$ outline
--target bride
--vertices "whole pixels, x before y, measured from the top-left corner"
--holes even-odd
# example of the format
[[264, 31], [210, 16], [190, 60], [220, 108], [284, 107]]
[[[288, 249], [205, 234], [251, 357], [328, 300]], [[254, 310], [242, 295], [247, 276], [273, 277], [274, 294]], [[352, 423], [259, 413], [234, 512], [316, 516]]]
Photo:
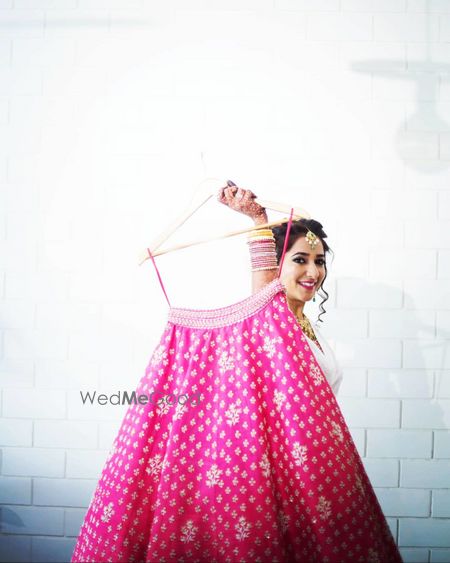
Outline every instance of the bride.
[[[326, 255], [332, 251], [326, 241], [327, 236], [319, 222], [314, 220], [301, 219], [292, 223], [281, 275], [281, 280], [285, 287], [289, 307], [297, 319], [324, 374], [337, 396], [343, 377], [343, 373], [332, 349], [319, 329], [320, 317], [325, 312], [323, 304], [329, 297], [323, 286], [327, 276]], [[252, 289], [254, 293], [275, 279], [278, 273], [278, 264], [282, 253], [287, 227], [287, 222], [271, 229], [259, 229], [252, 232], [248, 239], [252, 268]], [[250, 190], [239, 188], [232, 182], [228, 180], [228, 186], [221, 189], [217, 200], [232, 209], [248, 216], [254, 221], [255, 226], [262, 225], [268, 222], [267, 211], [255, 201], [256, 195]], [[322, 311], [317, 322], [312, 325], [304, 311], [305, 303], [315, 299], [315, 294], [321, 289], [326, 296], [320, 305]]]

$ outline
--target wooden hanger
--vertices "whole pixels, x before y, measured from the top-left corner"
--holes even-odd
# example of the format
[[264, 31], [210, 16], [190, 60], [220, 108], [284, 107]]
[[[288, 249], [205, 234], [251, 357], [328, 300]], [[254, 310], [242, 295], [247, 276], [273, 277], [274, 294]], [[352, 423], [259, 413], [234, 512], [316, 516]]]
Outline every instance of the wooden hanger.
[[[208, 178], [201, 182], [190, 203], [184, 211], [172, 222], [168, 228], [155, 239], [153, 241], [148, 248], [151, 252], [153, 256], [157, 256], [192, 246], [253, 231], [262, 228], [275, 226], [288, 221], [288, 219], [279, 220], [223, 234], [174, 246], [168, 249], [158, 250], [163, 243], [182, 225], [203, 205], [212, 197], [218, 195], [219, 190], [226, 185], [226, 181], [222, 181], [216, 178]], [[264, 208], [283, 213], [290, 214], [292, 206], [286, 204], [257, 198], [255, 201]], [[293, 219], [305, 218], [310, 219], [310, 215], [304, 210], [298, 207], [294, 207]], [[146, 249], [140, 253], [139, 260], [139, 265], [143, 264], [149, 257], [148, 250]]]

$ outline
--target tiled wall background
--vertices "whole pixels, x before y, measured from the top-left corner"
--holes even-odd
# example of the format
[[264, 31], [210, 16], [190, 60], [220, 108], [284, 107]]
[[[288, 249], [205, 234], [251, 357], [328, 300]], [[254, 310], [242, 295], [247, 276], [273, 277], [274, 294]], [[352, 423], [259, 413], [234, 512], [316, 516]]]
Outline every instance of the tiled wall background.
[[[149, 261], [139, 268], [137, 256], [187, 203], [194, 187], [204, 176], [228, 177], [266, 198], [303, 206], [323, 224], [335, 253], [326, 287], [329, 293], [323, 327], [346, 372], [339, 401], [405, 561], [450, 562], [450, 0], [0, 0], [0, 313], [1, 445], [2, 561], [67, 561], [98, 475], [124, 410], [118, 407], [82, 406], [78, 391], [133, 389], [144, 370], [164, 324], [167, 307]], [[158, 261], [173, 303], [180, 306], [223, 306], [246, 296], [250, 289], [246, 244], [239, 237], [160, 257]], [[239, 228], [250, 223], [211, 201], [174, 237], [173, 241]]]

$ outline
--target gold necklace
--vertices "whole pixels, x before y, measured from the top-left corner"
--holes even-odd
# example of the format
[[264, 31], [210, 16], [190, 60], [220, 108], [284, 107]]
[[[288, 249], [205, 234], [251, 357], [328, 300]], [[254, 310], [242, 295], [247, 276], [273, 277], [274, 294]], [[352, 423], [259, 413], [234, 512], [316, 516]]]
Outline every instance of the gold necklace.
[[303, 331], [310, 339], [316, 341], [317, 343], [317, 339], [313, 330], [310, 321], [304, 314], [302, 319], [301, 319], [297, 316], [296, 315], [297, 320]]
[[303, 318], [304, 319], [299, 319], [296, 315], [296, 318], [303, 331], [306, 335], [308, 337], [313, 341], [314, 341], [321, 351], [323, 352], [322, 348], [311, 326], [310, 322], [306, 316], [305, 314]]

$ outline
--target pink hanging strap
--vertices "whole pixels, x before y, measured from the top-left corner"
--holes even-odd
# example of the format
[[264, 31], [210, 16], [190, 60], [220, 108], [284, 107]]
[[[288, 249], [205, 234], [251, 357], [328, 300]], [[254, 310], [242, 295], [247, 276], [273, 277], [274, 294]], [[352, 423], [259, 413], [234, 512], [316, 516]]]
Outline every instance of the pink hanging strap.
[[281, 273], [282, 267], [284, 260], [290, 232], [294, 210], [294, 208], [291, 208], [291, 210], [288, 224], [285, 238], [284, 243], [282, 255], [280, 261], [278, 272], [278, 277], [279, 279]]
[[171, 306], [171, 305], [169, 300], [163, 283], [160, 274], [153, 256], [149, 248], [148, 248], [146, 249], [152, 261], [156, 271], [159, 282], [168, 304], [170, 308]]

